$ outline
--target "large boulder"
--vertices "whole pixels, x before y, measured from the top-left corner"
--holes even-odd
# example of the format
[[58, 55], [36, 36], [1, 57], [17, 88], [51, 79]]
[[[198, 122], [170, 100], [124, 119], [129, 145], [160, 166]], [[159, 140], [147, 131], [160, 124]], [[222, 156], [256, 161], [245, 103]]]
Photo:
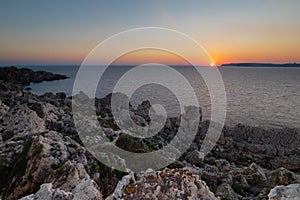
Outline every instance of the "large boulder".
[[283, 185], [277, 186], [271, 190], [269, 194], [268, 193], [269, 200], [299, 200], [300, 198], [300, 184], [290, 184], [292, 185], [284, 186]]
[[198, 166], [202, 163], [202, 159], [200, 157], [200, 152], [196, 150], [191, 151], [187, 152], [186, 157], [185, 155], [185, 160], [190, 163], [194, 165]]
[[287, 169], [281, 167], [268, 173], [267, 178], [268, 176], [268, 185], [271, 187], [273, 187], [277, 185], [288, 185], [293, 183], [297, 183], [300, 182], [300, 179], [291, 171]]
[[101, 200], [102, 198], [102, 194], [100, 193], [98, 185], [92, 180], [88, 179], [90, 180], [83, 180], [77, 185], [73, 191], [73, 200]]

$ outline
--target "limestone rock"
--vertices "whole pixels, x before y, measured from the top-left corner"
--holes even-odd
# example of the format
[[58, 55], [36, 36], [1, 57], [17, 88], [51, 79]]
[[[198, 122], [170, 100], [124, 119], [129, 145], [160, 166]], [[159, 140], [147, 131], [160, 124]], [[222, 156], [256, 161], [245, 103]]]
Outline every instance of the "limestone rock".
[[221, 199], [232, 200], [237, 200], [239, 199], [239, 195], [236, 194], [229, 184], [225, 183], [224, 183], [219, 186], [218, 187], [215, 193], [217, 197], [218, 195]]
[[77, 185], [73, 191], [73, 200], [100, 200], [102, 199], [102, 195], [99, 191], [99, 189], [97, 185], [94, 181], [89, 179], [90, 180], [83, 180]]
[[202, 159], [200, 157], [200, 152], [196, 150], [192, 150], [194, 151], [187, 152], [187, 154], [185, 158], [186, 160], [187, 161], [192, 164], [198, 166], [196, 165], [200, 165], [202, 163]]
[[280, 185], [282, 186], [277, 186], [271, 190], [269, 194], [268, 193], [269, 200], [299, 200], [300, 198], [300, 184], [293, 184], [286, 186]]
[[273, 187], [277, 185], [288, 185], [294, 183], [300, 182], [299, 178], [292, 172], [291, 171], [281, 167], [282, 168], [279, 168], [270, 172], [268, 175], [268, 182], [269, 186]]
[[135, 181], [135, 179], [127, 180], [131, 177], [124, 177], [127, 181], [124, 180], [124, 182], [129, 184], [124, 185], [120, 193], [120, 187], [117, 194], [115, 193], [107, 199], [121, 198], [120, 199], [181, 199], [186, 199], [197, 200], [195, 199], [213, 200], [217, 199], [214, 194], [210, 191], [208, 187], [204, 181], [200, 180], [198, 175], [193, 173], [190, 168], [176, 169], [170, 169], [166, 168], [165, 170], [154, 172], [154, 171], [139, 175]]

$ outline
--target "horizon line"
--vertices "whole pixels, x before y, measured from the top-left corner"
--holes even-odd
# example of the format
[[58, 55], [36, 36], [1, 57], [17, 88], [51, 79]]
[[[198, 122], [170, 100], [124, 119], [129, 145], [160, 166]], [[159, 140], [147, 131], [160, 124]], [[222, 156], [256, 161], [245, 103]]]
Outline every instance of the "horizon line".
[[[15, 66], [13, 67], [21, 66], [25, 66], [23, 67], [30, 66], [79, 66], [83, 63], [70, 63], [72, 64], [64, 63], [52, 63], [54, 64], [48, 63], [43, 63], [35, 64], [37, 63], [31, 64], [12, 64], [0, 63], [0, 66], [3, 67], [10, 67]], [[300, 62], [278, 62], [227, 62], [216, 65], [214, 66], [216, 67], [220, 67], [223, 65], [228, 65], [233, 64], [231, 65], [238, 64], [261, 64], [280, 65], [300, 65]], [[118, 64], [113, 64], [109, 66], [129, 66], [134, 65], [132, 66], [147, 64], [151, 64], [149, 63], [144, 63], [140, 64], [134, 63], [122, 63]], [[194, 66], [191, 64], [168, 64], [166, 65], [175, 66]], [[95, 64], [101, 66], [104, 64]], [[156, 63], [159, 64], [165, 64], [163, 63]]]

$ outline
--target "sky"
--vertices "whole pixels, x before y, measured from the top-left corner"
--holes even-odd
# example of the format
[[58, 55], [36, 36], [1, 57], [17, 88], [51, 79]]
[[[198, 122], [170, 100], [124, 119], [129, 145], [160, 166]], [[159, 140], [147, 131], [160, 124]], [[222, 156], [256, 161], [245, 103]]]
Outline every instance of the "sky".
[[[249, 1], [233, 0], [213, 0], [209, 1], [193, 0], [188, 1], [170, 0], [161, 1], [150, 0], [79, 1], [64, 0], [43, 1], [29, 0], [25, 1], [1, 0], [0, 5], [0, 64], [80, 64], [92, 49], [101, 42], [112, 35], [129, 29], [150, 26], [169, 28], [182, 32], [193, 38], [205, 48], [217, 65], [230, 62], [271, 62], [275, 63], [300, 62], [300, 0], [253, 0]], [[137, 59], [144, 60], [140, 54], [136, 58], [133, 54], [126, 59], [121, 61], [129, 64]], [[167, 56], [166, 60], [172, 63], [176, 62], [172, 56]], [[145, 62], [149, 61], [149, 56], [145, 56]]]

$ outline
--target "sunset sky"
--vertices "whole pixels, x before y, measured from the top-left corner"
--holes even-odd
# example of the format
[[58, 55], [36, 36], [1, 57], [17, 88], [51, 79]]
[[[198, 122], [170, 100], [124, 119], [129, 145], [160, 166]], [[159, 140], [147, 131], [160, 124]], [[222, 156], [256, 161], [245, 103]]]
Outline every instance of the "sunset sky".
[[[85, 1], [16, 1], [6, 0], [0, 2], [0, 64], [80, 64], [88, 53], [100, 42], [112, 35], [125, 30], [139, 27], [152, 26], [170, 28], [180, 31], [192, 37], [207, 50], [217, 64], [232, 62], [272, 62], [276, 63], [293, 62], [300, 62], [300, 0], [259, 0], [243, 1], [239, 0], [185, 1], [168, 0], [164, 1], [147, 0]], [[140, 59], [144, 57], [131, 55], [123, 63], [134, 63], [136, 59]], [[164, 59], [172, 63], [176, 63], [172, 56], [168, 56]], [[145, 63], [149, 60], [149, 55], [145, 56]]]

